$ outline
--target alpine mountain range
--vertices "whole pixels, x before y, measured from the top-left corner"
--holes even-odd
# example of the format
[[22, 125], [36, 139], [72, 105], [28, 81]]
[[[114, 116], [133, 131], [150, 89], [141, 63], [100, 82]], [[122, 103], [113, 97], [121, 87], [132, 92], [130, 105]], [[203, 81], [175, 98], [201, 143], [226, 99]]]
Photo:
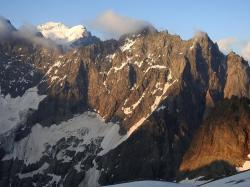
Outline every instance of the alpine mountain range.
[[219, 49], [218, 45], [210, 39], [207, 33], [199, 32], [190, 40], [183, 40], [180, 36], [157, 30], [151, 25], [141, 28], [138, 32], [125, 34], [118, 39], [102, 40], [92, 34], [83, 26], [68, 27], [61, 23], [51, 22], [40, 25], [35, 28], [16, 29], [8, 19], [0, 18], [0, 186], [35, 186], [94, 187], [138, 180], [159, 180], [181, 182], [195, 180], [201, 183], [225, 177], [250, 169], [250, 70], [248, 62], [234, 52], [225, 55]]

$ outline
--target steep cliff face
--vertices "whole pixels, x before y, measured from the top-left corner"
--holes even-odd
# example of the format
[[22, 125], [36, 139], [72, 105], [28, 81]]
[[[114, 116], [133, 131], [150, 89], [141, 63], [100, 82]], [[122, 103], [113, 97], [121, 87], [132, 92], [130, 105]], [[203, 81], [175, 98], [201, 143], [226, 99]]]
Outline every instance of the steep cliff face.
[[246, 98], [240, 99], [233, 97], [230, 99], [226, 99], [217, 103], [213, 110], [203, 122], [195, 134], [188, 150], [183, 157], [183, 161], [180, 166], [180, 171], [192, 177], [203, 176], [207, 178], [214, 178], [223, 176], [225, 174], [231, 174], [235, 172], [237, 168], [240, 170], [250, 169], [243, 165], [248, 160], [249, 148], [250, 118], [250, 109], [249, 105], [250, 101]]
[[[89, 45], [69, 50], [65, 52], [58, 47], [49, 48], [23, 40], [6, 40], [0, 44], [0, 81], [2, 100], [6, 102], [9, 95], [13, 98], [19, 97], [24, 101], [31, 88], [37, 87], [39, 102], [38, 106], [29, 111], [29, 106], [21, 110], [25, 115], [24, 120], [18, 120], [8, 132], [0, 135], [1, 144], [0, 155], [1, 159], [0, 182], [5, 185], [11, 184], [23, 186], [28, 185], [54, 185], [75, 186], [79, 184], [83, 186], [97, 186], [101, 184], [110, 184], [126, 180], [145, 179], [161, 179], [174, 180], [178, 174], [180, 164], [183, 171], [196, 169], [184, 164], [197, 152], [185, 152], [197, 144], [204, 135], [199, 135], [192, 141], [193, 135], [202, 130], [197, 130], [204, 120], [213, 119], [215, 124], [209, 135], [220, 130], [214, 110], [219, 106], [224, 98], [239, 97], [249, 97], [249, 66], [244, 60], [235, 54], [230, 54], [226, 57], [219, 50], [217, 45], [211, 41], [207, 34], [200, 33], [186, 42], [178, 36], [146, 28], [139, 33], [126, 35], [117, 40], [99, 41]], [[248, 110], [239, 109], [237, 113], [240, 123], [247, 120]], [[221, 114], [223, 120], [227, 120], [231, 115], [230, 111]], [[192, 160], [195, 166], [200, 167], [200, 158]], [[230, 125], [225, 124], [225, 128], [232, 134]], [[244, 135], [245, 131], [239, 128], [238, 133]], [[221, 157], [231, 151], [225, 148], [229, 152], [221, 152]], [[227, 159], [234, 163], [234, 156]], [[238, 160], [236, 166], [241, 164], [243, 160]], [[14, 118], [10, 116], [9, 123]], [[246, 150], [239, 149], [237, 153]], [[220, 140], [213, 138], [215, 142]], [[209, 159], [203, 162], [209, 163]], [[247, 123], [242, 126], [247, 127]]]
[[227, 57], [227, 79], [224, 91], [225, 98], [229, 98], [234, 95], [234, 96], [245, 97], [249, 97], [250, 92], [249, 94], [250, 79], [249, 81], [250, 73], [250, 69], [247, 61], [246, 61], [241, 57], [231, 52]]

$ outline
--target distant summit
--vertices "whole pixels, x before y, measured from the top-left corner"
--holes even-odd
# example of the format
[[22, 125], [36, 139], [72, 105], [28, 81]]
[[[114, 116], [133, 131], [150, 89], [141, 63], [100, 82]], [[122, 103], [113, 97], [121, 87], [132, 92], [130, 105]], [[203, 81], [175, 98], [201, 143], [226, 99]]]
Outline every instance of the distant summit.
[[67, 45], [71, 46], [80, 45], [87, 45], [99, 41], [98, 37], [93, 37], [90, 32], [88, 32], [86, 28], [82, 25], [72, 26], [74, 27], [69, 27], [59, 22], [48, 22], [44, 24], [42, 24], [37, 26], [37, 29], [41, 32], [44, 37], [49, 39], [53, 41], [59, 45]]
[[49, 23], [42, 24], [37, 27], [39, 31], [43, 34], [43, 36], [59, 43], [62, 44], [70, 42], [73, 42], [83, 37], [87, 37], [88, 35], [88, 33], [86, 29], [83, 25], [79, 25], [72, 27], [68, 27], [63, 24], [59, 22], [47, 22]]

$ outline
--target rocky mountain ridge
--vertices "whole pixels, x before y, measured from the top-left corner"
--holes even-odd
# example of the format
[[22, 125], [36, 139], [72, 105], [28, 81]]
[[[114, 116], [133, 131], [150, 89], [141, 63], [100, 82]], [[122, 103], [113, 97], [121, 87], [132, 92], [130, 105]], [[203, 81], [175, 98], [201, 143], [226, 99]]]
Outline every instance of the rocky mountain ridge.
[[[58, 46], [49, 48], [39, 43], [21, 38], [8, 38], [0, 42], [0, 85], [3, 102], [7, 96], [25, 98], [28, 89], [37, 87], [39, 95], [44, 96], [37, 107], [30, 111], [30, 106], [20, 112], [25, 114], [25, 120], [14, 120], [10, 117], [8, 121], [15, 127], [4, 134], [0, 135], [1, 144], [0, 155], [0, 181], [2, 185], [33, 186], [78, 186], [97, 186], [101, 184], [109, 184], [138, 179], [157, 179], [174, 180], [182, 175], [183, 171], [190, 170], [191, 176], [198, 176], [202, 173], [210, 176], [209, 170], [192, 173], [191, 171], [222, 158], [226, 154], [230, 153], [230, 149], [221, 153], [221, 157], [211, 154], [211, 158], [196, 156], [197, 152], [192, 150], [200, 150], [204, 147], [208, 149], [206, 144], [199, 145], [200, 137], [205, 136], [209, 139], [213, 132], [204, 135], [202, 128], [208, 128], [206, 120], [213, 119], [215, 131], [218, 127], [216, 115], [213, 111], [224, 102], [230, 102], [233, 96], [237, 97], [234, 105], [239, 109], [242, 105], [247, 106], [250, 95], [250, 72], [248, 63], [234, 52], [226, 56], [221, 53], [216, 43], [211, 40], [206, 33], [199, 33], [191, 39], [186, 41], [175, 35], [150, 29], [146, 29], [139, 33], [125, 35], [118, 40], [98, 41], [91, 44], [64, 51]], [[228, 116], [237, 115], [238, 122], [246, 121], [249, 110], [233, 110], [220, 114], [227, 123]], [[240, 166], [246, 158], [247, 147], [239, 151], [239, 161], [235, 162], [233, 155], [229, 155], [226, 161], [235, 168]], [[250, 125], [246, 122], [243, 129], [238, 131], [237, 137], [248, 137], [248, 131], [244, 130]], [[39, 155], [34, 159], [30, 150], [39, 148]], [[222, 143], [225, 139], [218, 136], [215, 144]], [[217, 177], [227, 174], [227, 170], [222, 169]], [[229, 132], [232, 127], [226, 123], [225, 127]], [[40, 138], [36, 139], [38, 132], [42, 132]], [[208, 150], [218, 150], [213, 146]], [[49, 137], [55, 137], [51, 142]], [[88, 113], [89, 110], [97, 114]]]

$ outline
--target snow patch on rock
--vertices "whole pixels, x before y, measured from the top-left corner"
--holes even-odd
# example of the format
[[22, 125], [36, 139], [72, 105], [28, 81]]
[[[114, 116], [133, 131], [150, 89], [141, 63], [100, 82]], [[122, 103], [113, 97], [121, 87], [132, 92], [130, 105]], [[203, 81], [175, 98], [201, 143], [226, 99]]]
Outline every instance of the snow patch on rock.
[[127, 38], [125, 44], [122, 46], [120, 48], [122, 52], [126, 51], [131, 49], [131, 48], [135, 43], [137, 41], [130, 39]]
[[248, 154], [248, 156], [249, 160], [245, 161], [243, 165], [241, 166], [243, 167], [237, 167], [236, 170], [239, 171], [245, 171], [250, 169], [250, 154]]
[[125, 113], [127, 115], [132, 113], [135, 108], [139, 105], [145, 96], [145, 91], [140, 98], [139, 98], [137, 102], [136, 102], [132, 105], [129, 107], [123, 108], [124, 115]]
[[[168, 77], [168, 81], [164, 84], [164, 86], [162, 90], [162, 94], [160, 96], [156, 96], [155, 100], [152, 106], [151, 107], [151, 111], [145, 116], [144, 116], [139, 120], [130, 128], [125, 136], [123, 136], [118, 145], [122, 142], [124, 141], [132, 135], [147, 119], [157, 108], [160, 104], [167, 96], [166, 94], [170, 87], [175, 84], [175, 83], [179, 81], [177, 79], [173, 80], [172, 75], [170, 70]], [[132, 111], [129, 111], [138, 105], [137, 103], [145, 96], [143, 94], [142, 96], [133, 106], [129, 108], [126, 108], [122, 111], [126, 111], [123, 113], [129, 113]], [[170, 81], [172, 82], [169, 82]]]
[[101, 171], [97, 170], [97, 164], [94, 162], [93, 164], [95, 165], [87, 171], [85, 175], [84, 180], [77, 186], [80, 187], [98, 187], [101, 185], [98, 183], [99, 175], [100, 177], [100, 172]]
[[149, 67], [143, 72], [146, 73], [150, 70], [153, 69], [167, 69], [167, 67], [162, 65], [154, 65]]

